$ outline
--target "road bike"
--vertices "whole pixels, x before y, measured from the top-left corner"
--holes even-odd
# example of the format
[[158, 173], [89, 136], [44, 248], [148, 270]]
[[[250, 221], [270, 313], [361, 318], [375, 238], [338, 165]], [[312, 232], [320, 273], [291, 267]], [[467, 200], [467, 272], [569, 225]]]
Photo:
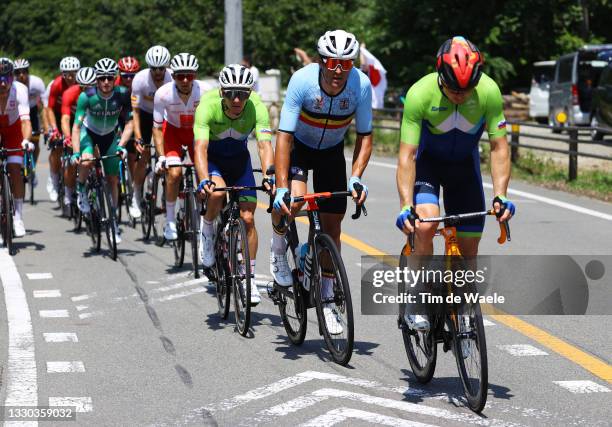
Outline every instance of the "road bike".
[[[166, 188], [165, 173], [156, 173], [154, 169], [155, 161], [155, 156], [152, 156], [152, 162], [148, 165], [143, 190], [143, 198], [141, 208], [142, 213], [141, 222], [141, 227], [143, 235], [143, 240], [147, 241], [153, 236], [154, 240], [158, 240], [161, 234], [157, 220], [157, 216], [161, 214], [165, 214], [165, 194]], [[148, 143], [145, 147], [152, 147]]]
[[[407, 356], [414, 375], [420, 383], [428, 383], [432, 378], [435, 370], [437, 355], [437, 345], [442, 343], [444, 352], [452, 350], [454, 354], [465, 397], [470, 408], [477, 413], [481, 412], [486, 403], [488, 384], [488, 365], [485, 332], [480, 304], [476, 302], [448, 303], [444, 296], [451, 294], [461, 295], [473, 291], [469, 286], [458, 292], [463, 287], [450, 282], [432, 289], [432, 293], [442, 292], [442, 304], [430, 304], [427, 308], [430, 328], [424, 331], [411, 328], [404, 320], [405, 304], [400, 304], [400, 312], [398, 318], [398, 325], [401, 330]], [[460, 269], [469, 270], [468, 261], [462, 258], [457, 239], [456, 225], [466, 220], [497, 214], [492, 209], [487, 211], [418, 219], [424, 223], [441, 223], [445, 224], [434, 234], [445, 238], [445, 272]], [[409, 267], [409, 256], [414, 252], [414, 233], [411, 233], [401, 252], [400, 259], [400, 272]], [[497, 243], [502, 244], [511, 238], [508, 222], [500, 223], [501, 233]], [[400, 294], [405, 293], [405, 283], [399, 282], [398, 290]], [[423, 286], [432, 285], [424, 282]]]
[[131, 227], [135, 229], [137, 219], [133, 217], [130, 212], [130, 208], [134, 193], [133, 180], [126, 159], [121, 159], [119, 165], [118, 201], [117, 214], [117, 219], [120, 224], [122, 221], [122, 212], [124, 207], [127, 214], [127, 220]]
[[13, 226], [14, 204], [10, 181], [10, 175], [7, 169], [7, 159], [11, 153], [15, 153], [22, 152], [22, 149], [9, 149], [3, 148], [0, 144], [0, 195], [1, 199], [0, 204], [0, 231], [3, 245], [8, 251], [9, 255], [15, 255], [15, 248], [13, 243], [14, 231]]
[[35, 169], [34, 152], [25, 151], [24, 154], [23, 173], [24, 179], [24, 183], [28, 191], [29, 195], [27, 199], [31, 205], [35, 205], [34, 196], [34, 186], [36, 177], [35, 174]]
[[[216, 286], [216, 294], [220, 316], [226, 320], [229, 314], [231, 293], [234, 297], [234, 303], [236, 323], [238, 332], [245, 337], [248, 332], [250, 324], [251, 302], [251, 283], [254, 278], [254, 274], [251, 270], [249, 247], [245, 222], [240, 216], [240, 191], [251, 190], [267, 191], [264, 186], [227, 186], [212, 189], [215, 193], [221, 191], [227, 193], [225, 204], [214, 222], [215, 238], [214, 246], [215, 258], [215, 265], [210, 269], [205, 269], [205, 273]], [[253, 169], [253, 172], [261, 172], [261, 169]]]
[[[291, 343], [301, 345], [305, 338], [307, 326], [307, 309], [315, 306], [319, 328], [319, 334], [323, 336], [326, 346], [335, 362], [345, 366], [351, 359], [354, 342], [354, 321], [350, 286], [343, 261], [339, 251], [333, 239], [322, 231], [323, 227], [319, 213], [319, 202], [330, 198], [353, 197], [350, 191], [340, 191], [306, 194], [292, 199], [294, 203], [307, 202], [306, 211], [300, 211], [296, 216], [308, 216], [309, 232], [307, 242], [307, 250], [303, 258], [303, 268], [300, 268], [302, 254], [298, 253], [299, 240], [295, 220], [289, 223], [286, 235], [287, 255], [293, 278], [292, 286], [284, 287], [275, 282], [268, 292], [270, 297], [279, 308], [280, 316]], [[368, 215], [364, 205], [357, 205], [353, 219], [359, 218], [362, 212]], [[331, 283], [332, 292], [324, 289], [323, 279]], [[328, 322], [337, 322], [341, 327], [330, 330]], [[363, 187], [356, 183], [355, 188], [360, 198]], [[291, 202], [290, 195], [285, 195], [284, 201], [287, 207]], [[303, 269], [303, 278], [300, 277]]]

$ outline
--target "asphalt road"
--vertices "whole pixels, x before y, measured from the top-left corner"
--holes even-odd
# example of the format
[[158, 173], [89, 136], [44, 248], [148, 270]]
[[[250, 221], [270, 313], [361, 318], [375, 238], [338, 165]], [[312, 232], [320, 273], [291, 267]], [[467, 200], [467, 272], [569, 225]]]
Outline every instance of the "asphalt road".
[[[11, 259], [4, 250], [0, 255], [1, 278], [0, 299], [0, 401], [7, 405], [77, 406], [77, 425], [335, 425], [512, 425], [609, 425], [612, 418], [611, 389], [612, 332], [610, 316], [550, 316], [488, 317], [486, 327], [489, 363], [489, 397], [483, 416], [477, 416], [465, 407], [453, 355], [440, 352], [434, 380], [426, 386], [418, 384], [411, 372], [394, 316], [366, 316], [361, 314], [360, 257], [375, 250], [395, 255], [403, 244], [403, 237], [393, 226], [398, 205], [393, 159], [373, 159], [364, 178], [370, 189], [367, 218], [344, 220], [342, 253], [352, 286], [355, 317], [355, 350], [349, 366], [342, 368], [331, 361], [316, 328], [316, 316], [311, 311], [306, 342], [298, 348], [288, 342], [275, 305], [266, 297], [254, 310], [252, 332], [246, 339], [234, 331], [233, 316], [226, 322], [219, 318], [213, 287], [204, 279], [194, 280], [188, 268], [173, 269], [173, 250], [142, 241], [140, 231], [124, 224], [118, 262], [113, 262], [105, 252], [94, 254], [88, 236], [76, 233], [47, 198], [44, 186], [48, 170], [44, 158], [39, 166], [38, 204], [24, 207], [28, 235], [16, 242], [20, 252]], [[489, 221], [481, 245], [481, 253], [534, 255], [555, 254], [612, 256], [612, 205], [513, 181], [511, 197], [518, 207], [518, 214], [512, 222], [512, 242], [503, 246], [496, 244], [497, 225]], [[258, 208], [256, 218], [260, 239], [256, 277], [263, 293], [269, 278], [267, 257], [271, 233], [267, 213]], [[610, 281], [600, 285], [603, 298], [610, 297]], [[487, 198], [492, 197], [490, 186], [485, 188]]]

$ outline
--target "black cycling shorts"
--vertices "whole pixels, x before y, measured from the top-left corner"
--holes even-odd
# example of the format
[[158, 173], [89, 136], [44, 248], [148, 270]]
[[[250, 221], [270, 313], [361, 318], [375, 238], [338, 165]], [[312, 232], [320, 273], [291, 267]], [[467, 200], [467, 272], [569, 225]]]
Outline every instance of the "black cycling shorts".
[[[291, 154], [290, 163], [293, 175], [292, 179], [307, 182], [308, 178], [308, 170], [313, 170], [313, 187], [315, 192], [325, 192], [346, 191], [347, 187], [346, 167], [346, 163], [344, 155], [344, 144], [340, 143], [333, 147], [326, 149], [319, 150], [311, 148], [294, 139], [294, 145]], [[320, 212], [328, 213], [345, 214], [347, 206], [347, 197], [329, 199], [319, 202]]]

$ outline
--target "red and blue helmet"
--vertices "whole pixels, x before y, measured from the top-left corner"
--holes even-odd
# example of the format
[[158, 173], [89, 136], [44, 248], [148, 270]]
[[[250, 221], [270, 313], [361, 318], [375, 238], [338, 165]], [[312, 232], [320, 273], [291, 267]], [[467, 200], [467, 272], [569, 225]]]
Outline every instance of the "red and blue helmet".
[[436, 67], [438, 74], [444, 85], [453, 90], [461, 91], [473, 88], [477, 85], [482, 74], [482, 67], [484, 63], [484, 57], [476, 46], [468, 40], [460, 36], [456, 36], [451, 39], [446, 40], [439, 49], [437, 54]]

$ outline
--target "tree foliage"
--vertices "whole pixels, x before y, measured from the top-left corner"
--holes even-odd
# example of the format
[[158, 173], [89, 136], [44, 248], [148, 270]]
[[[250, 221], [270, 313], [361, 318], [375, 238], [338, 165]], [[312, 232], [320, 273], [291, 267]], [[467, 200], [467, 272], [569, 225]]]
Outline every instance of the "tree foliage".
[[[317, 39], [325, 30], [341, 28], [354, 32], [385, 65], [391, 85], [406, 87], [433, 68], [435, 53], [442, 42], [453, 35], [463, 35], [478, 45], [485, 55], [487, 72], [506, 88], [528, 86], [533, 61], [554, 58], [586, 43], [612, 42], [612, 30], [609, 22], [612, 15], [612, 0], [498, 0], [462, 2], [435, 0], [424, 2], [416, 0], [336, 0], [323, 3], [317, 0], [243, 0], [244, 52], [252, 54], [255, 63], [260, 69], [280, 68], [286, 81], [293, 68], [299, 67], [292, 49], [299, 46], [314, 55]], [[152, 44], [164, 44], [172, 53], [189, 52], [198, 56], [203, 74], [215, 74], [223, 64], [224, 5], [222, 0], [88, 0], [5, 0], [3, 13], [0, 17], [0, 50], [12, 56], [24, 56], [39, 67], [51, 72], [56, 70], [60, 59], [68, 54], [78, 56], [84, 65], [91, 65], [99, 58], [133, 55], [144, 61], [144, 53]]]

